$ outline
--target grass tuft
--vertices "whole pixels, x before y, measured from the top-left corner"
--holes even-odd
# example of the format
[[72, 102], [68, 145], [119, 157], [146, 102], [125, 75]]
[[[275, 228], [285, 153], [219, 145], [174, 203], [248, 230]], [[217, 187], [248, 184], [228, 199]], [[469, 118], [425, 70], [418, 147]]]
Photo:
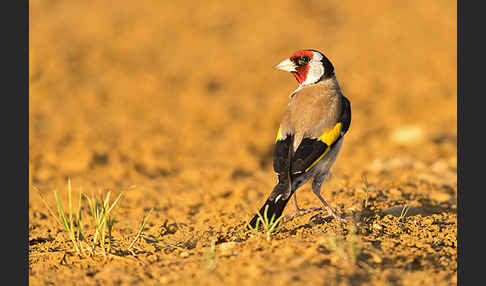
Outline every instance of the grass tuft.
[[[73, 245], [74, 251], [79, 254], [87, 254], [84, 252], [88, 249], [91, 255], [99, 254], [95, 250], [98, 245], [101, 249], [101, 252], [104, 256], [111, 251], [112, 237], [112, 232], [114, 227], [116, 215], [113, 210], [120, 200], [122, 193], [117, 197], [115, 201], [110, 202], [111, 192], [108, 192], [104, 198], [101, 194], [97, 198], [96, 196], [88, 197], [80, 190], [78, 198], [77, 211], [73, 207], [73, 198], [71, 180], [68, 178], [67, 197], [67, 206], [64, 206], [62, 202], [60, 192], [56, 189], [54, 193], [57, 209], [57, 215], [54, 213], [45, 200], [38, 189], [34, 187], [39, 193], [42, 200], [47, 207], [50, 213], [60, 225], [62, 225]], [[83, 217], [83, 196], [88, 202], [90, 214], [92, 218], [94, 233], [92, 242], [90, 244], [86, 239]]]
[[278, 217], [280, 218], [275, 219], [275, 215], [274, 213], [270, 219], [268, 217], [268, 206], [269, 208], [268, 204], [265, 208], [264, 212], [264, 216], [262, 218], [262, 215], [258, 212], [259, 219], [258, 219], [255, 227], [254, 228], [247, 224], [247, 227], [252, 231], [255, 236], [258, 236], [259, 232], [260, 223], [261, 221], [266, 234], [266, 241], [270, 241], [271, 237], [276, 230], [279, 223], [283, 216]]
[[[97, 197], [93, 195], [91, 198], [85, 195], [89, 205], [90, 213], [93, 219], [93, 223], [95, 228], [95, 232], [93, 238], [91, 249], [91, 252], [94, 253], [97, 245], [99, 245], [101, 249], [103, 255], [106, 256], [106, 253], [111, 251], [111, 244], [112, 238], [111, 234], [115, 220], [115, 215], [112, 214], [114, 208], [117, 204], [121, 198], [122, 194], [117, 197], [114, 202], [110, 204], [111, 191], [108, 191], [104, 199], [101, 195]], [[107, 244], [107, 238], [109, 238], [108, 245]]]
[[[80, 249], [82, 249], [81, 241], [82, 237], [82, 227], [81, 204], [81, 197], [79, 198], [78, 205], [77, 217], [73, 216], [72, 201], [72, 191], [71, 182], [68, 178], [68, 188], [67, 192], [68, 200], [68, 212], [66, 215], [62, 204], [59, 192], [57, 189], [53, 192], [55, 197], [58, 211], [58, 221], [62, 224], [70, 239], [76, 252], [81, 253]], [[74, 228], [76, 224], [77, 228]]]

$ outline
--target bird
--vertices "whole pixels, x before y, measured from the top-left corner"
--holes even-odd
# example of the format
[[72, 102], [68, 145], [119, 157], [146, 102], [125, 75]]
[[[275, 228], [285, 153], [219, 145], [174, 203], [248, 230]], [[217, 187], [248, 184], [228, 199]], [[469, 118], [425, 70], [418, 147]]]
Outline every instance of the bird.
[[[295, 211], [286, 218], [290, 218], [323, 208], [299, 209], [295, 192], [300, 187], [312, 179], [312, 191], [320, 200], [327, 214], [321, 213], [320, 216], [346, 220], [333, 210], [321, 195], [322, 185], [329, 176], [331, 167], [335, 162], [343, 143], [344, 137], [350, 127], [351, 119], [351, 107], [350, 102], [343, 94], [337, 80], [333, 64], [323, 53], [313, 49], [305, 49], [296, 52], [272, 68], [289, 72], [295, 77], [299, 85], [290, 95], [290, 99], [285, 111], [278, 130], [273, 153], [273, 168], [277, 176], [277, 181], [272, 191], [259, 211], [248, 224], [248, 228], [255, 228], [260, 217], [265, 217], [265, 209], [267, 209], [266, 215], [268, 219], [281, 217], [285, 207], [292, 196]], [[260, 227], [263, 222], [259, 222]]]

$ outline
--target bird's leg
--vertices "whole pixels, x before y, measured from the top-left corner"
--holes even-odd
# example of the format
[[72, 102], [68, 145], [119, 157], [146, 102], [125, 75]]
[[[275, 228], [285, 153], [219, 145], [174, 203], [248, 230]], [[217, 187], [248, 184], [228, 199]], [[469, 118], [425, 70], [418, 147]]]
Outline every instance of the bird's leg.
[[297, 200], [296, 197], [296, 192], [294, 192], [293, 197], [293, 201], [294, 209], [295, 211], [299, 211], [301, 210], [298, 206]]
[[299, 215], [303, 215], [307, 213], [315, 211], [322, 210], [322, 208], [312, 208], [302, 209], [298, 207], [296, 196], [296, 193], [294, 193], [293, 197], [293, 201], [295, 212], [298, 212]]
[[296, 196], [296, 192], [294, 192], [293, 197], [293, 201], [294, 211], [290, 214], [285, 216], [284, 219], [287, 221], [293, 219], [294, 217], [306, 214], [310, 212], [321, 210], [323, 209], [319, 208], [312, 208], [302, 209], [298, 207]]
[[[312, 188], [314, 193], [320, 200], [324, 206], [324, 208], [327, 212], [327, 216], [331, 216], [339, 220], [345, 220], [332, 209], [320, 194], [323, 182], [324, 182], [328, 175], [328, 173], [327, 173], [320, 175], [316, 175], [312, 183]], [[324, 218], [322, 213], [317, 215], [315, 215]]]

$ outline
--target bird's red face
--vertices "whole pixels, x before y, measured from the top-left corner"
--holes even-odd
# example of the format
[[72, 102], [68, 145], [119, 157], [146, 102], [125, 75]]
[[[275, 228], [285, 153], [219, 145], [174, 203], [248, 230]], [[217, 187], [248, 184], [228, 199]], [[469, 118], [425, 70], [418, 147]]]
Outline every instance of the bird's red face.
[[316, 83], [325, 77], [333, 75], [333, 69], [332, 65], [326, 57], [320, 52], [313, 50], [302, 50], [297, 52], [274, 67], [276, 69], [291, 72], [294, 76], [300, 85], [307, 85]]
[[303, 50], [297, 52], [289, 58], [291, 62], [293, 62], [295, 66], [296, 72], [292, 72], [292, 73], [300, 85], [301, 84], [306, 80], [308, 75], [310, 62], [313, 58], [314, 55], [312, 51]]

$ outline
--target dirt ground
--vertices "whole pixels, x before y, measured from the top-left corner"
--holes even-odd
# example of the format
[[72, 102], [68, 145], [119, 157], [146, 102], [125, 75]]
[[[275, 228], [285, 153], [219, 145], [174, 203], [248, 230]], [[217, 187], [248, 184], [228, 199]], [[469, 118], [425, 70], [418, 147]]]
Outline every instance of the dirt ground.
[[[226, 1], [34, 1], [30, 1], [30, 120], [29, 263], [30, 285], [448, 285], [457, 284], [457, 138], [456, 1], [242, 1], [233, 3]], [[332, 60], [344, 94], [352, 103], [352, 123], [329, 180], [321, 192], [334, 209], [348, 217], [348, 223], [310, 220], [314, 212], [282, 223], [271, 239], [244, 230], [244, 226], [265, 200], [277, 178], [272, 169], [272, 149], [281, 116], [297, 83], [291, 75], [270, 68], [299, 49], [319, 49]], [[74, 194], [112, 191], [113, 196], [120, 194], [110, 256], [85, 256], [75, 253], [66, 233], [49, 212], [40, 195], [55, 210], [54, 189], [60, 189], [64, 204], [68, 178], [71, 178]], [[320, 207], [308, 183], [296, 192], [301, 207]], [[130, 252], [125, 251], [137, 233], [143, 214], [154, 208], [142, 235]], [[87, 233], [92, 231], [86, 201], [82, 201]], [[369, 180], [368, 201], [362, 179], [363, 175]], [[405, 206], [411, 208], [400, 218]], [[284, 213], [293, 211], [290, 203]]]

